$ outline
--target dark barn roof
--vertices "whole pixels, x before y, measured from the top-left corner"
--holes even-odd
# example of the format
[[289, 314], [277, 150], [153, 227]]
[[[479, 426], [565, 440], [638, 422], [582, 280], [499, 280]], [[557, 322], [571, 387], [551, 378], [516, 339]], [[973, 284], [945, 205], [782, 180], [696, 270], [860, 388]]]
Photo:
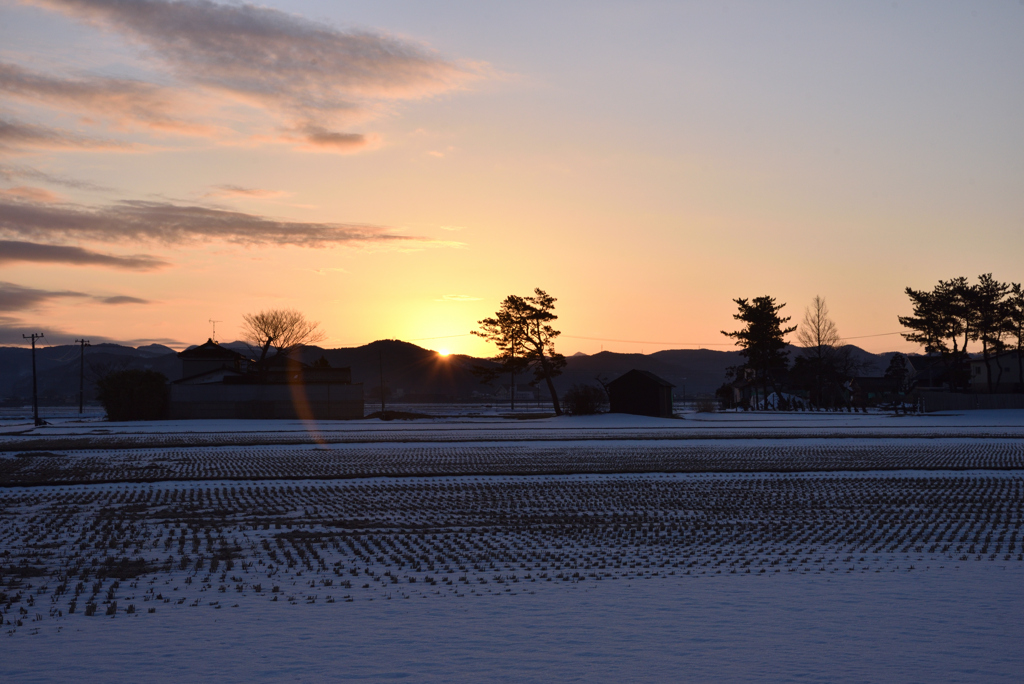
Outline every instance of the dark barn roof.
[[672, 417], [672, 392], [673, 384], [648, 371], [633, 369], [607, 384], [611, 412], [658, 417]]
[[245, 359], [245, 355], [218, 344], [209, 338], [205, 344], [190, 348], [178, 353], [179, 358], [190, 360], [222, 360], [233, 361], [237, 359]]
[[648, 381], [663, 387], [673, 388], [675, 385], [648, 371], [633, 369], [616, 379], [608, 383], [609, 387], [622, 382], [628, 383]]

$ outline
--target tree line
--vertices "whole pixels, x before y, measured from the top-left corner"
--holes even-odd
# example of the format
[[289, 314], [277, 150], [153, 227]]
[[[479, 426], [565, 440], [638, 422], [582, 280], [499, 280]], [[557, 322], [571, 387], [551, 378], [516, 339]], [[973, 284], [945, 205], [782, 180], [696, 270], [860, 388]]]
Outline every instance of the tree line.
[[908, 286], [905, 291], [912, 303], [913, 315], [899, 317], [900, 324], [910, 330], [903, 337], [924, 347], [926, 353], [939, 355], [952, 390], [965, 389], [969, 382], [969, 343], [980, 343], [982, 358], [986, 368], [988, 392], [993, 392], [1003, 381], [1004, 366], [997, 361], [993, 375], [993, 359], [1009, 351], [1016, 352], [1018, 389], [1024, 389], [1024, 292], [1020, 283], [1000, 282], [989, 273], [978, 276], [977, 283], [970, 283], [966, 277], [941, 280], [930, 290], [916, 290]]
[[[746, 362], [730, 371], [731, 377], [748, 380], [760, 387], [765, 398], [772, 389], [785, 405], [781, 388], [783, 376], [787, 387], [805, 392], [812, 405], [830, 408], [850, 401], [847, 382], [861, 370], [848, 345], [844, 344], [823, 297], [816, 296], [805, 312], [801, 326], [787, 325], [792, 317], [779, 315], [786, 305], [768, 296], [733, 299], [739, 310], [732, 318], [743, 323], [742, 329], [721, 333], [734, 340]], [[1024, 294], [1021, 284], [999, 282], [990, 273], [981, 275], [973, 285], [965, 276], [939, 282], [930, 290], [905, 289], [914, 310], [910, 316], [899, 316], [899, 323], [910, 331], [902, 334], [905, 339], [923, 345], [925, 353], [939, 356], [952, 390], [967, 388], [969, 380], [969, 343], [980, 343], [990, 393], [1002, 383], [1004, 367], [992, 360], [1009, 351], [1016, 352], [1018, 389], [1024, 389]], [[486, 383], [506, 374], [511, 375], [513, 390], [516, 375], [533, 375], [528, 384], [545, 383], [556, 415], [563, 414], [554, 380], [566, 366], [566, 358], [555, 350], [555, 339], [562, 333], [554, 328], [556, 299], [538, 287], [531, 296], [510, 295], [503, 300], [494, 316], [478, 321], [479, 328], [471, 333], [495, 344], [498, 351], [490, 366], [477, 366], [474, 370]], [[320, 326], [295, 310], [276, 309], [243, 316], [243, 336], [253, 353], [255, 370], [264, 374], [273, 360], [325, 338]], [[785, 336], [795, 332], [801, 351], [790, 368]], [[904, 370], [901, 354], [896, 356], [885, 375], [902, 381]], [[112, 395], [123, 395], [107, 377], [107, 386], [100, 382], [100, 397], [106, 406]], [[143, 403], [130, 399], [124, 402], [126, 408]]]
[[[970, 380], [971, 343], [980, 344], [980, 356], [986, 368], [986, 386], [991, 394], [1003, 384], [1006, 367], [996, 359], [1001, 355], [1012, 352], [1016, 358], [1017, 391], [1024, 391], [1024, 292], [1020, 283], [1000, 282], [989, 273], [980, 275], [973, 284], [965, 277], [941, 280], [930, 290], [904, 289], [914, 310], [910, 316], [898, 316], [899, 323], [909, 331], [900, 334], [907, 340], [922, 345], [926, 354], [936, 356], [942, 364], [950, 391], [967, 390]], [[824, 299], [817, 295], [806, 310], [801, 326], [786, 326], [791, 317], [779, 315], [784, 306], [768, 295], [751, 299], [739, 298], [734, 300], [739, 310], [733, 317], [745, 325], [741, 330], [721, 332], [735, 341], [747, 363], [730, 370], [733, 377], [746, 379], [760, 386], [765, 397], [771, 389], [780, 397], [780, 378], [785, 377], [790, 388], [806, 392], [812, 404], [828, 407], [849, 401], [848, 382], [862, 370], [831, 319]], [[884, 375], [894, 380], [895, 394], [902, 390], [906, 369], [904, 357], [897, 353]], [[790, 368], [785, 336], [794, 332], [802, 350]]]

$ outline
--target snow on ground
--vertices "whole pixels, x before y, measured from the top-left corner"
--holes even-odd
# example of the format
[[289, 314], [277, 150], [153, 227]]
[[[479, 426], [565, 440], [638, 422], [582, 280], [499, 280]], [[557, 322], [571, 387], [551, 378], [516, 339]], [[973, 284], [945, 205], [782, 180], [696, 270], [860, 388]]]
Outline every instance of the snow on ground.
[[1024, 410], [895, 417], [876, 414], [688, 414], [680, 421], [608, 415], [519, 421], [478, 417], [385, 422], [195, 421], [139, 424], [75, 423], [7, 428], [0, 440], [0, 678], [16, 681], [346, 680], [469, 681], [1021, 681], [1024, 635]]
[[5, 639], [0, 672], [16, 682], [83, 681], [366, 681], [653, 682], [682, 681], [1019, 682], [1024, 663], [1024, 595], [1020, 570], [987, 565], [834, 577], [728, 576], [573, 585], [536, 595], [382, 601], [326, 604], [248, 603], [238, 605], [161, 608], [159, 613], [71, 620], [27, 638]]
[[29, 425], [0, 427], [0, 453], [42, 448], [81, 449], [152, 446], [195, 446], [425, 442], [464, 442], [613, 440], [794, 439], [823, 438], [890, 439], [971, 437], [1024, 439], [1024, 411], [1007, 410], [902, 416], [871, 414], [769, 414], [746, 413], [688, 414], [681, 419], [663, 419], [615, 414], [523, 420], [495, 418], [440, 418], [406, 421], [357, 420], [308, 422], [284, 420], [251, 421], [239, 420], [204, 420], [121, 423], [72, 422], [36, 427]]
[[75, 415], [38, 428], [23, 419], [0, 421], [4, 435], [24, 434], [40, 436], [111, 433], [122, 434], [173, 433], [238, 433], [309, 432], [332, 433], [385, 432], [391, 433], [494, 429], [506, 431], [550, 431], [669, 430], [673, 431], [742, 430], [828, 430], [835, 429], [884, 431], [1007, 428], [1024, 429], [1024, 410], [989, 410], [902, 415], [897, 416], [882, 412], [861, 413], [825, 412], [745, 412], [685, 413], [679, 418], [666, 419], [622, 414], [603, 414], [592, 416], [566, 416], [517, 420], [496, 416], [475, 417], [463, 416], [383, 421], [376, 419], [336, 421], [264, 420], [200, 420], [115, 423], [88, 418], [80, 422]]

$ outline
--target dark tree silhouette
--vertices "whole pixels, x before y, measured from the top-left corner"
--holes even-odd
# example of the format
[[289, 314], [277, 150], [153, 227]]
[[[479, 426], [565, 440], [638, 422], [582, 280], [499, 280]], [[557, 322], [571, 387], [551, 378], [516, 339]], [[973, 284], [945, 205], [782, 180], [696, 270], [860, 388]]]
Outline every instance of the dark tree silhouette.
[[98, 397], [106, 412], [109, 421], [159, 420], [166, 417], [168, 398], [167, 379], [163, 374], [150, 370], [129, 369], [107, 373], [97, 381]]
[[[996, 280], [989, 273], [979, 276], [978, 283], [970, 288], [970, 303], [974, 311], [975, 325], [971, 339], [982, 343], [983, 360], [986, 366], [987, 388], [989, 393], [994, 392], [991, 362], [992, 356], [1001, 354], [1005, 349], [1005, 337], [1008, 331], [1007, 321], [1008, 315], [1007, 296], [1010, 291], [1010, 285]], [[997, 364], [999, 372], [996, 382], [996, 387], [1001, 382], [1003, 371], [1002, 364]]]
[[548, 388], [556, 415], [563, 415], [553, 380], [566, 365], [565, 358], [554, 350], [554, 339], [561, 334], [550, 324], [558, 318], [554, 311], [555, 298], [537, 287], [533, 296], [521, 297], [513, 294], [503, 300], [495, 316], [479, 321], [480, 329], [471, 333], [494, 343], [500, 352], [494, 359], [499, 365], [498, 373], [507, 372], [515, 373], [531, 369], [535, 375], [533, 383], [543, 380]]
[[[973, 323], [969, 303], [970, 288], [965, 277], [939, 282], [932, 291], [916, 290], [908, 287], [904, 290], [912, 302], [913, 312], [912, 316], [898, 316], [899, 323], [912, 331], [901, 335], [907, 340], [922, 345], [928, 354], [939, 354], [947, 375], [951, 390], [956, 390], [964, 373], [964, 365], [967, 357], [966, 346], [973, 328]], [[959, 344], [959, 337], [963, 336], [963, 349]]]
[[259, 357], [256, 365], [263, 370], [265, 366], [268, 354], [271, 349], [275, 350], [275, 355], [286, 355], [299, 346], [312, 344], [325, 339], [325, 334], [319, 328], [319, 323], [307, 320], [303, 314], [293, 309], [270, 309], [254, 314], [243, 314], [242, 336], [244, 340], [251, 346], [254, 356], [258, 351]]
[[893, 386], [894, 394], [898, 395], [906, 390], [908, 370], [906, 357], [900, 353], [895, 353], [891, 359], [889, 364], [884, 373], [884, 377], [893, 380]]
[[565, 410], [571, 415], [592, 415], [598, 413], [601, 407], [607, 400], [605, 392], [602, 388], [592, 385], [574, 384], [570, 389], [566, 391], [562, 399]]
[[775, 389], [774, 374], [777, 370], [786, 368], [788, 364], [785, 336], [796, 330], [796, 326], [784, 328], [790, 317], [781, 317], [777, 314], [786, 304], [776, 304], [774, 297], [767, 296], [754, 298], [752, 302], [742, 298], [733, 300], [740, 310], [732, 317], [746, 324], [740, 331], [728, 332], [722, 330], [723, 334], [736, 340], [737, 346], [741, 347], [740, 354], [748, 360], [744, 367], [753, 371], [756, 379], [760, 381], [764, 390], [764, 397], [767, 398], [769, 384]]
[[988, 391], [992, 392], [1001, 380], [1002, 366], [998, 364], [1000, 372], [994, 384], [991, 366], [992, 357], [1006, 351], [1006, 337], [1014, 337], [1014, 312], [1016, 308], [1012, 285], [995, 280], [990, 273], [979, 276], [977, 284], [971, 285], [965, 277], [941, 281], [930, 291], [917, 290], [907, 287], [905, 291], [911, 300], [913, 315], [898, 317], [901, 325], [911, 330], [902, 334], [905, 339], [922, 345], [926, 353], [939, 354], [946, 371], [951, 391], [966, 387], [968, 382], [969, 342], [981, 342], [983, 359], [986, 367]]
[[1018, 379], [1018, 391], [1024, 392], [1024, 292], [1020, 283], [1012, 283], [1010, 292], [1007, 301], [1007, 328], [1011, 336], [1015, 341], [1015, 347], [1017, 359]]

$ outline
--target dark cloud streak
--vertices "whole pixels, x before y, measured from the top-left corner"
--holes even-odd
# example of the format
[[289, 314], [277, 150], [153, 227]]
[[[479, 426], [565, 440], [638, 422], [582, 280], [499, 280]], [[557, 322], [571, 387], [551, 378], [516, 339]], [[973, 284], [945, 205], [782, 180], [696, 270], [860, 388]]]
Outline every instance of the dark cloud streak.
[[7, 312], [29, 310], [56, 299], [67, 298], [89, 298], [88, 294], [72, 291], [53, 291], [28, 288], [12, 283], [0, 281], [0, 311]]
[[0, 281], [0, 312], [10, 312], [32, 310], [56, 300], [69, 298], [82, 299], [89, 299], [105, 305], [138, 304], [150, 304], [148, 300], [123, 295], [105, 296], [95, 296], [80, 292], [67, 290], [45, 290], [25, 287], [9, 282]]
[[135, 304], [147, 304], [152, 303], [148, 300], [130, 296], [118, 295], [120, 296], [100, 297], [95, 298], [101, 303], [108, 305]]
[[125, 256], [105, 254], [74, 246], [52, 245], [20, 241], [0, 240], [0, 264], [21, 262], [44, 263], [55, 263], [90, 266], [102, 266], [129, 270], [146, 271], [161, 268], [170, 265], [164, 260], [150, 255], [129, 255]]
[[36, 169], [22, 166], [0, 166], [0, 177], [8, 182], [20, 178], [29, 179], [68, 188], [93, 192], [112, 192], [113, 188], [96, 184], [91, 182], [59, 175], [47, 173]]
[[0, 345], [8, 345], [20, 347], [25, 347], [29, 345], [22, 336], [33, 333], [42, 333], [46, 336], [40, 340], [36, 345], [47, 347], [74, 344], [78, 338], [88, 338], [93, 345], [108, 343], [134, 347], [152, 344], [159, 344], [174, 347], [184, 347], [185, 343], [177, 340], [166, 338], [149, 338], [130, 340], [120, 340], [93, 333], [83, 332], [69, 332], [48, 324], [34, 325], [19, 318], [0, 314]]
[[[300, 138], [310, 146], [351, 152], [367, 144], [361, 135], [332, 130], [340, 121], [348, 124], [380, 113], [380, 103], [421, 98], [456, 89], [481, 75], [482, 66], [453, 62], [415, 42], [367, 31], [345, 31], [270, 8], [249, 4], [155, 0], [34, 0], [36, 4], [121, 33], [161, 59], [183, 81], [225, 93], [281, 115], [291, 130], [309, 129]], [[101, 85], [134, 98], [152, 98], [160, 95], [125, 82], [100, 84], [84, 81], [64, 85], [91, 93]], [[51, 88], [46, 79], [31, 82], [32, 93]], [[18, 88], [30, 88], [17, 79]]]
[[52, 76], [28, 70], [18, 65], [0, 62], [0, 93], [33, 102], [59, 106], [78, 113], [88, 111], [123, 125], [133, 123], [156, 129], [181, 133], [208, 133], [210, 128], [183, 121], [170, 114], [176, 107], [174, 93], [142, 81], [91, 76], [72, 79]]
[[0, 150], [45, 149], [119, 150], [127, 150], [133, 148], [131, 144], [108, 139], [103, 139], [79, 135], [72, 132], [22, 122], [10, 119], [0, 118]]
[[0, 235], [34, 240], [81, 239], [109, 242], [152, 240], [170, 244], [215, 240], [247, 245], [290, 245], [310, 247], [322, 247], [347, 244], [398, 243], [402, 242], [428, 244], [436, 241], [416, 237], [393, 234], [380, 227], [348, 224], [285, 221], [241, 212], [203, 207], [144, 201], [126, 201], [111, 205], [91, 208], [67, 204], [44, 204], [0, 199]]

